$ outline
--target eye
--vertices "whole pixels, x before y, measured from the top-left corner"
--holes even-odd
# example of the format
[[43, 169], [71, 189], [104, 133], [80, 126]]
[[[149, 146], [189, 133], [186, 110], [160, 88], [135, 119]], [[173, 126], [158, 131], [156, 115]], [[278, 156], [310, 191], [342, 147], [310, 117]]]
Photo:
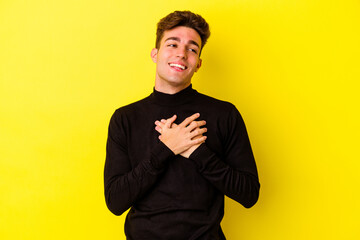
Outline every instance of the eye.
[[192, 48], [189, 48], [188, 50], [197, 54], [197, 50]]
[[178, 45], [174, 44], [169, 44], [166, 46], [171, 47], [176, 47]]

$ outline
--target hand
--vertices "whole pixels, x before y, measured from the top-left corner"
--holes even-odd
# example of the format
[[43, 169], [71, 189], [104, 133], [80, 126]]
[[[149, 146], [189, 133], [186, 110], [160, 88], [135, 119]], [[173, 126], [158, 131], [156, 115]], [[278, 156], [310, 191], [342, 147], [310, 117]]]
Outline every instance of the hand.
[[164, 119], [155, 122], [156, 127], [154, 128], [161, 134], [159, 138], [169, 149], [173, 151], [175, 155], [179, 154], [184, 157], [188, 158], [191, 154], [196, 149], [206, 140], [206, 136], [201, 135], [206, 132], [207, 132], [207, 128], [199, 128], [207, 123], [204, 121], [194, 121], [201, 115], [197, 113], [185, 119], [182, 123], [178, 125], [174, 123], [176, 115], [168, 119]]
[[[188, 157], [203, 143], [199, 143], [199, 144], [194, 145], [187, 150], [183, 151], [185, 152], [180, 153], [180, 155], [186, 158], [190, 158]], [[162, 123], [156, 122], [157, 124], [156, 130], [160, 133], [161, 132], [161, 128], [169, 119], [168, 120], [162, 119], [161, 122]], [[202, 137], [202, 134], [193, 138], [193, 139], [197, 139]], [[172, 123], [171, 127], [176, 127], [177, 125], [178, 124]], [[161, 136], [158, 137], [161, 139]]]

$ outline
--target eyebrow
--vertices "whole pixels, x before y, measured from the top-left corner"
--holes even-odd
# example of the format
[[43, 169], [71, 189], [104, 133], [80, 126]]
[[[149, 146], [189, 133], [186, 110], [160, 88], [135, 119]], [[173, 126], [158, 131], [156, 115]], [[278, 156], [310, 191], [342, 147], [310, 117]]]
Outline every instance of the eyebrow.
[[[171, 40], [177, 41], [180, 42], [180, 38], [176, 37], [170, 37], [166, 39], [165, 42]], [[199, 44], [196, 42], [192, 40], [189, 40], [189, 43], [195, 45], [200, 48]]]

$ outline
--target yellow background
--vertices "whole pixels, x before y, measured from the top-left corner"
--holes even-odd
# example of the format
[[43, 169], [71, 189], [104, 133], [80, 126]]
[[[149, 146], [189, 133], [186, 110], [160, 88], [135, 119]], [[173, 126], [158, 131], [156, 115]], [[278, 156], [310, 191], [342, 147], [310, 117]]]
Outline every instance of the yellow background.
[[125, 239], [123, 232], [124, 216], [116, 217], [107, 210], [103, 195], [103, 171], [108, 122], [116, 108], [147, 96], [152, 91], [156, 68], [150, 57], [150, 50], [154, 47], [156, 24], [159, 19], [172, 11], [189, 9], [202, 15], [210, 23], [212, 34], [202, 54], [203, 66], [193, 79], [194, 88], [206, 94], [232, 102], [238, 107], [246, 123], [258, 166], [261, 185], [260, 199], [254, 207], [248, 210], [231, 200], [226, 198], [225, 218], [221, 224], [229, 240], [246, 239], [360, 239], [359, 144], [360, 17], [360, 1], [303, 0], [173, 1], [48, 0], [1, 0], [0, 5], [0, 222], [0, 239]]

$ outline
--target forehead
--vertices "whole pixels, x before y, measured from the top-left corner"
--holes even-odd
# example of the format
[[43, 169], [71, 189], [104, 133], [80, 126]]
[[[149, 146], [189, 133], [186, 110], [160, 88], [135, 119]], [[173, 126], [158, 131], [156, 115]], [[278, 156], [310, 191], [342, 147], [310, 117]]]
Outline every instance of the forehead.
[[201, 38], [197, 31], [191, 28], [183, 26], [179, 26], [172, 29], [165, 31], [164, 32], [161, 42], [162, 43], [163, 43], [169, 39], [176, 38], [185, 43], [191, 43], [191, 41], [192, 41], [196, 42], [200, 47], [201, 45]]

